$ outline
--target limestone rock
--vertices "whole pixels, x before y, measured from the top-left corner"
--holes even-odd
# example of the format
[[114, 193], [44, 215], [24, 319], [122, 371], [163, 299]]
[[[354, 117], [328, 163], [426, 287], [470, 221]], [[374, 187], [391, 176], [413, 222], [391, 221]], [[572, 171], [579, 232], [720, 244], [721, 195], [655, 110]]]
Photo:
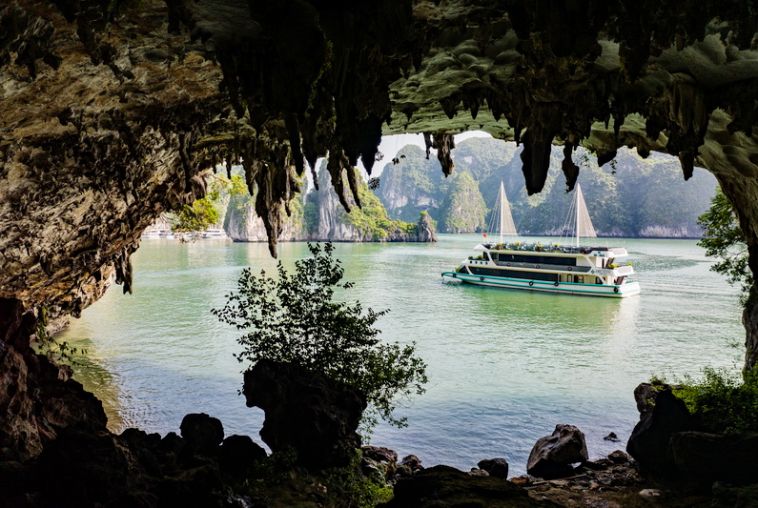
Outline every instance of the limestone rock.
[[196, 414], [187, 414], [183, 419], [180, 426], [181, 434], [185, 441], [187, 447], [191, 450], [198, 453], [205, 454], [215, 453], [224, 437], [223, 425], [219, 420], [204, 413], [198, 413]]
[[503, 479], [507, 479], [509, 467], [505, 458], [494, 458], [492, 459], [487, 459], [483, 460], [478, 463], [479, 468], [488, 472], [490, 476]]
[[422, 242], [433, 242], [437, 241], [435, 227], [431, 217], [427, 212], [422, 212], [417, 225], [417, 241]]
[[360, 439], [356, 431], [366, 404], [365, 397], [347, 386], [296, 366], [261, 359], [253, 368], [245, 372], [243, 392], [248, 407], [258, 406], [265, 411], [265, 421], [259, 435], [273, 452], [289, 449], [296, 451], [298, 464], [315, 469], [332, 466], [346, 465], [355, 454], [355, 449], [360, 447]]
[[547, 479], [558, 478], [571, 475], [573, 471], [572, 464], [589, 460], [584, 435], [576, 426], [559, 424], [551, 435], [538, 439], [529, 455], [527, 466], [527, 472], [532, 475]]
[[4, 458], [28, 459], [38, 455], [46, 444], [55, 439], [59, 431], [69, 426], [76, 426], [94, 431], [105, 430], [107, 419], [100, 401], [84, 390], [81, 384], [71, 379], [67, 371], [51, 363], [47, 357], [35, 354], [30, 345], [31, 335], [34, 331], [37, 320], [32, 312], [26, 310], [18, 300], [0, 298], [0, 449]]
[[266, 451], [252, 440], [249, 436], [236, 435], [232, 435], [223, 440], [221, 445], [219, 455], [219, 462], [222, 469], [227, 472], [242, 475], [257, 463], [267, 457]]
[[364, 475], [371, 477], [378, 483], [393, 481], [397, 470], [397, 463], [398, 457], [396, 452], [388, 448], [367, 445], [362, 447], [361, 469]]
[[691, 417], [683, 401], [679, 400], [668, 388], [657, 392], [652, 409], [648, 409], [644, 406], [645, 411], [641, 413], [641, 418], [634, 428], [627, 444], [627, 452], [638, 461], [642, 468], [662, 474], [675, 474], [676, 470], [670, 448], [670, 441], [673, 434], [679, 432], [690, 429], [691, 423]]
[[381, 506], [385, 508], [431, 508], [474, 507], [501, 508], [543, 506], [543, 503], [530, 499], [525, 490], [507, 481], [487, 476], [471, 475], [448, 466], [436, 466], [419, 471], [411, 477], [400, 479], [395, 487], [393, 500]]

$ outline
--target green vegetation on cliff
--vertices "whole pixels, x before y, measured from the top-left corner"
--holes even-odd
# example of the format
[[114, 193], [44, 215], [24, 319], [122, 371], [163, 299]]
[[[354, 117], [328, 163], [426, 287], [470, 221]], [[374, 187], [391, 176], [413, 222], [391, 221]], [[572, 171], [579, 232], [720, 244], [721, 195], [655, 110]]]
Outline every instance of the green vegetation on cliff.
[[485, 219], [487, 212], [487, 207], [476, 182], [469, 172], [463, 171], [456, 174], [452, 177], [452, 181], [448, 195], [443, 205], [444, 212], [442, 222], [445, 231], [455, 233], [477, 231], [486, 228]]
[[223, 213], [230, 183], [227, 178], [214, 174], [207, 179], [208, 191], [205, 197], [194, 201], [191, 205], [184, 205], [180, 210], [169, 215], [169, 220], [172, 225], [172, 230], [176, 232], [188, 233], [201, 232], [219, 223]]
[[374, 239], [387, 240], [394, 234], [413, 234], [416, 229], [415, 223], [411, 223], [400, 220], [390, 219], [386, 209], [377, 196], [369, 190], [368, 186], [364, 181], [360, 180], [358, 191], [361, 203], [361, 207], [354, 206], [349, 213], [340, 207], [339, 215], [344, 223], [352, 225], [366, 236]]

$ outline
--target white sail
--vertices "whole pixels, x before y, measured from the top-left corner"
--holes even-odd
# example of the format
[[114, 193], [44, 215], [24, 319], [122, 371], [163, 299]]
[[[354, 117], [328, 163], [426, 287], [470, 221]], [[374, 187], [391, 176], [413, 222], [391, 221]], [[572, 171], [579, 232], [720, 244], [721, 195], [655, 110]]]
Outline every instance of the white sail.
[[499, 191], [500, 216], [499, 218], [500, 226], [499, 230], [500, 234], [500, 241], [502, 244], [504, 236], [516, 236], [518, 235], [511, 211], [510, 205], [507, 198], [502, 180]]
[[575, 210], [575, 229], [576, 245], [578, 246], [579, 242], [579, 238], [592, 238], [597, 237], [597, 235], [590, 216], [582, 193], [580, 184], [577, 183], [575, 193], [576, 193]]

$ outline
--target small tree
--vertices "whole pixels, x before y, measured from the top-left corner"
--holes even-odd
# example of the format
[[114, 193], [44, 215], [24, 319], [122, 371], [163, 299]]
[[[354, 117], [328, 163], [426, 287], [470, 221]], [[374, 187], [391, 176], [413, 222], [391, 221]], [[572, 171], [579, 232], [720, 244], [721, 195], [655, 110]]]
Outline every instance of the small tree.
[[377, 416], [399, 427], [406, 425], [406, 419], [393, 417], [395, 397], [424, 393], [423, 384], [427, 382], [425, 362], [415, 355], [415, 344], [382, 343], [378, 336], [380, 332], [374, 325], [387, 311], [364, 310], [359, 301], [352, 304], [333, 300], [335, 288], [350, 289], [354, 284], [342, 281], [344, 271], [339, 260], [333, 257], [334, 246], [327, 242], [323, 247], [308, 243], [311, 256], [296, 262], [294, 273], [289, 273], [279, 261], [277, 279], [269, 278], [263, 270], [258, 277], [249, 268], [243, 270], [235, 292], [228, 294], [225, 306], [212, 311], [220, 320], [246, 332], [238, 341], [244, 349], [236, 358], [241, 362], [248, 361], [252, 364], [262, 359], [291, 363], [342, 382], [357, 389], [365, 395], [370, 405], [363, 424], [369, 429], [377, 423]]
[[740, 284], [742, 291], [741, 302], [745, 304], [750, 287], [753, 285], [753, 276], [748, 264], [748, 253], [744, 235], [741, 229], [732, 205], [720, 189], [717, 189], [710, 208], [698, 218], [698, 224], [704, 228], [704, 236], [697, 244], [706, 249], [706, 256], [720, 258], [710, 269], [725, 276], [730, 284]]

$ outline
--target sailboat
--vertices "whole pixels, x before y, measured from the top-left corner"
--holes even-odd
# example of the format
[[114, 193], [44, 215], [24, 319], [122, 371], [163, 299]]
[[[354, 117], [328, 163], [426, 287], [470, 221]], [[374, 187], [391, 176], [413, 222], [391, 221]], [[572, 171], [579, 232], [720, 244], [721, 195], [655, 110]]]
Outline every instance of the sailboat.
[[441, 273], [443, 278], [455, 280], [465, 283], [503, 288], [589, 296], [621, 298], [639, 294], [640, 290], [639, 282], [632, 280], [634, 273], [632, 265], [617, 263], [621, 259], [629, 256], [625, 248], [617, 247], [581, 246], [580, 238], [593, 238], [597, 236], [579, 184], [575, 186], [574, 197], [563, 231], [571, 231], [572, 241], [568, 244], [554, 244], [530, 243], [519, 241], [505, 241], [505, 237], [517, 234], [502, 182], [498, 199], [500, 242], [483, 243], [476, 246], [477, 255], [467, 257], [454, 271]]

